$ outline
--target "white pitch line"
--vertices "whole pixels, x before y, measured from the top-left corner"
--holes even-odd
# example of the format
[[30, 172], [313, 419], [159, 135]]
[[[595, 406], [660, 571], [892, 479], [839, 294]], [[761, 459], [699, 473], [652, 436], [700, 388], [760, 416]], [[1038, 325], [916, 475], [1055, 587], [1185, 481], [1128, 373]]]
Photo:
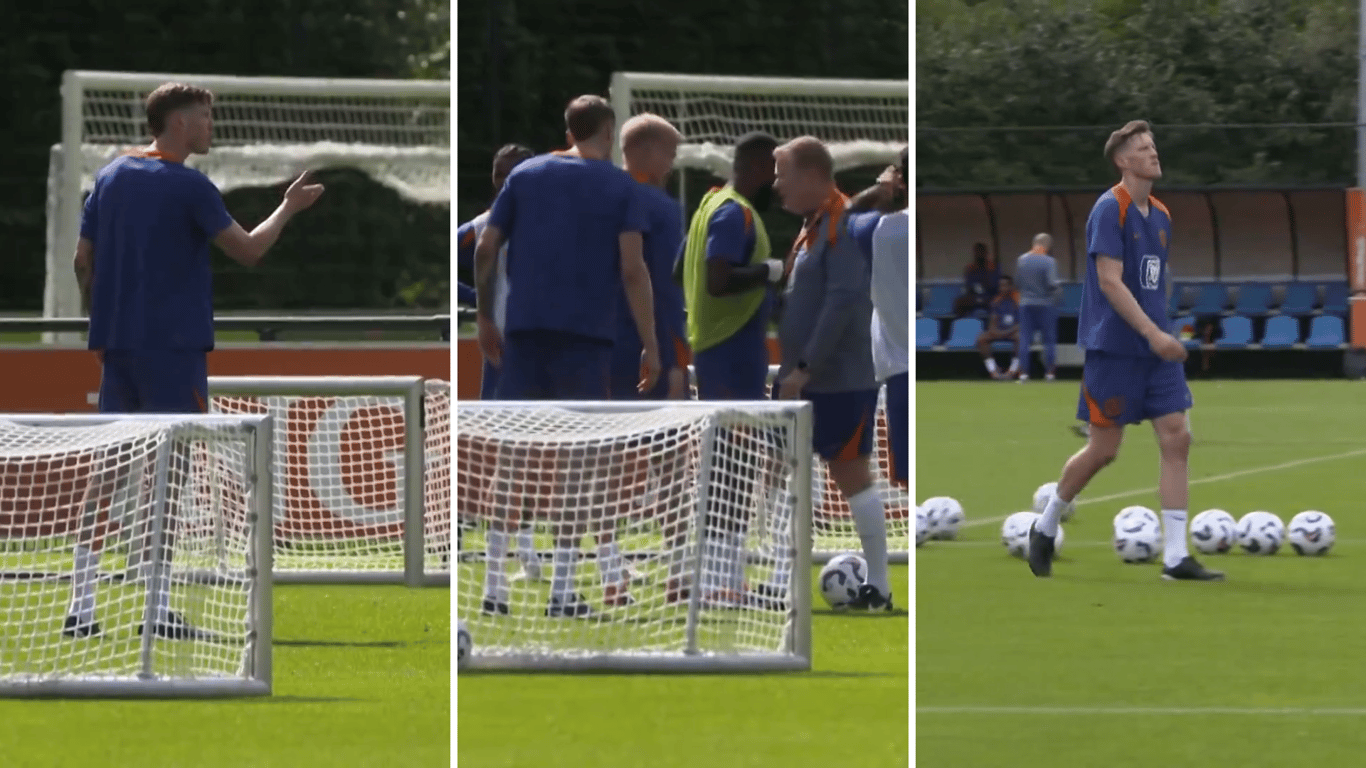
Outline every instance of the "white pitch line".
[[1366, 717], [1366, 708], [1242, 707], [1062, 707], [1037, 706], [927, 706], [917, 708], [917, 714], [976, 714], [999, 715], [1180, 715], [1285, 716], [1333, 716]]
[[[1366, 447], [1331, 455], [1295, 460], [1279, 464], [1253, 468], [1200, 478], [1188, 482], [1190, 486], [1219, 482], [1249, 475], [1280, 471], [1316, 463], [1352, 457], [1366, 454]], [[1112, 501], [1155, 492], [1157, 488], [1152, 486], [1139, 489], [1079, 500], [1074, 505], [1078, 507]], [[961, 527], [967, 528], [993, 524], [1003, 522], [1010, 514], [965, 521]]]

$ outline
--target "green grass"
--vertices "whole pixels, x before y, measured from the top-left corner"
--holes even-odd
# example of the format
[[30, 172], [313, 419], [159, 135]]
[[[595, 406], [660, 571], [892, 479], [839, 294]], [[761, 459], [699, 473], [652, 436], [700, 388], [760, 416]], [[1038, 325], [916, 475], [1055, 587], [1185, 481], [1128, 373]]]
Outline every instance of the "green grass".
[[[1301, 558], [1287, 547], [1271, 558], [1236, 554], [1205, 557], [1206, 564], [1228, 573], [1225, 583], [1170, 583], [1158, 579], [1159, 565], [1122, 565], [1108, 546], [1113, 516], [1124, 505], [1156, 507], [1157, 452], [1148, 425], [1131, 428], [1119, 458], [1082, 493], [1052, 580], [1037, 580], [999, 544], [1000, 520], [1010, 512], [1028, 508], [1035, 487], [1056, 478], [1062, 463], [1082, 442], [1067, 431], [1076, 407], [1076, 384], [917, 384], [917, 496], [951, 495], [963, 502], [969, 520], [958, 542], [931, 542], [916, 552], [916, 764], [930, 766], [1254, 766], [1355, 765], [1366, 742], [1366, 673], [1358, 662], [1366, 625], [1366, 510], [1362, 506], [1362, 467], [1366, 462], [1366, 390], [1344, 381], [1194, 382], [1191, 512], [1218, 506], [1238, 517], [1253, 509], [1272, 510], [1285, 520], [1305, 509], [1327, 510], [1337, 522], [1338, 544], [1327, 558]], [[1314, 714], [1307, 709], [1350, 710]]]
[[[637, 675], [461, 674], [457, 681], [458, 762], [483, 768], [518, 768], [551, 763], [564, 766], [649, 766], [653, 768], [695, 768], [709, 764], [734, 768], [787, 768], [838, 764], [855, 756], [860, 766], [908, 766], [908, 624], [904, 612], [891, 616], [841, 615], [819, 609], [813, 619], [813, 671], [806, 673], [751, 675]], [[893, 566], [891, 576], [894, 595], [907, 595], [907, 568]], [[538, 599], [525, 604], [540, 608]]]
[[450, 627], [448, 590], [387, 587], [279, 586], [275, 587], [274, 696], [269, 698], [205, 701], [0, 701], [0, 764], [17, 768], [49, 768], [146, 765], [162, 768], [387, 768], [391, 766], [444, 766], [450, 763]]

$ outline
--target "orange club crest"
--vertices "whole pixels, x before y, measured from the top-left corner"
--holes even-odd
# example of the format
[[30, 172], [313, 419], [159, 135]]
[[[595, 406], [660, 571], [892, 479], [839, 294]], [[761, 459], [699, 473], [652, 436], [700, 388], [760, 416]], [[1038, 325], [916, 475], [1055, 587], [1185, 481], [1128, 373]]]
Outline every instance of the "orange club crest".
[[1159, 240], [1163, 248], [1167, 248], [1167, 234], [1165, 230], [1159, 230]]

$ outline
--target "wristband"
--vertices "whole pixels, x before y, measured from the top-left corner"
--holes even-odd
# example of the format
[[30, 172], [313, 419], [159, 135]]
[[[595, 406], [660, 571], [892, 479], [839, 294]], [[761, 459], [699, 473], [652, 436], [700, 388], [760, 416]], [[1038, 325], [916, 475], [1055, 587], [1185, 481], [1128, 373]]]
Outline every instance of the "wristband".
[[768, 280], [772, 283], [777, 283], [784, 277], [785, 267], [783, 261], [775, 259], [771, 259], [766, 262], [769, 272]]

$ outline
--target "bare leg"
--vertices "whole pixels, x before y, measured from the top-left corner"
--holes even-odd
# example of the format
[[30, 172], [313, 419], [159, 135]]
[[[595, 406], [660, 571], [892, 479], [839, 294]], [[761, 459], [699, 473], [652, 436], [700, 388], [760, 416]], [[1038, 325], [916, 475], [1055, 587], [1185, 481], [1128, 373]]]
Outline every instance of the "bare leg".
[[1191, 439], [1185, 413], [1172, 413], [1153, 420], [1153, 429], [1158, 442], [1160, 455], [1159, 494], [1162, 510], [1164, 537], [1163, 559], [1166, 566], [1173, 567], [1188, 555], [1187, 542], [1187, 521], [1189, 496], [1188, 483], [1188, 464]]
[[1066, 462], [1054, 494], [1036, 525], [1039, 532], [1048, 537], [1055, 537], [1062, 512], [1103, 468], [1113, 462], [1117, 455], [1123, 438], [1123, 427], [1118, 425], [1104, 426], [1092, 423], [1089, 430], [1087, 444]]

